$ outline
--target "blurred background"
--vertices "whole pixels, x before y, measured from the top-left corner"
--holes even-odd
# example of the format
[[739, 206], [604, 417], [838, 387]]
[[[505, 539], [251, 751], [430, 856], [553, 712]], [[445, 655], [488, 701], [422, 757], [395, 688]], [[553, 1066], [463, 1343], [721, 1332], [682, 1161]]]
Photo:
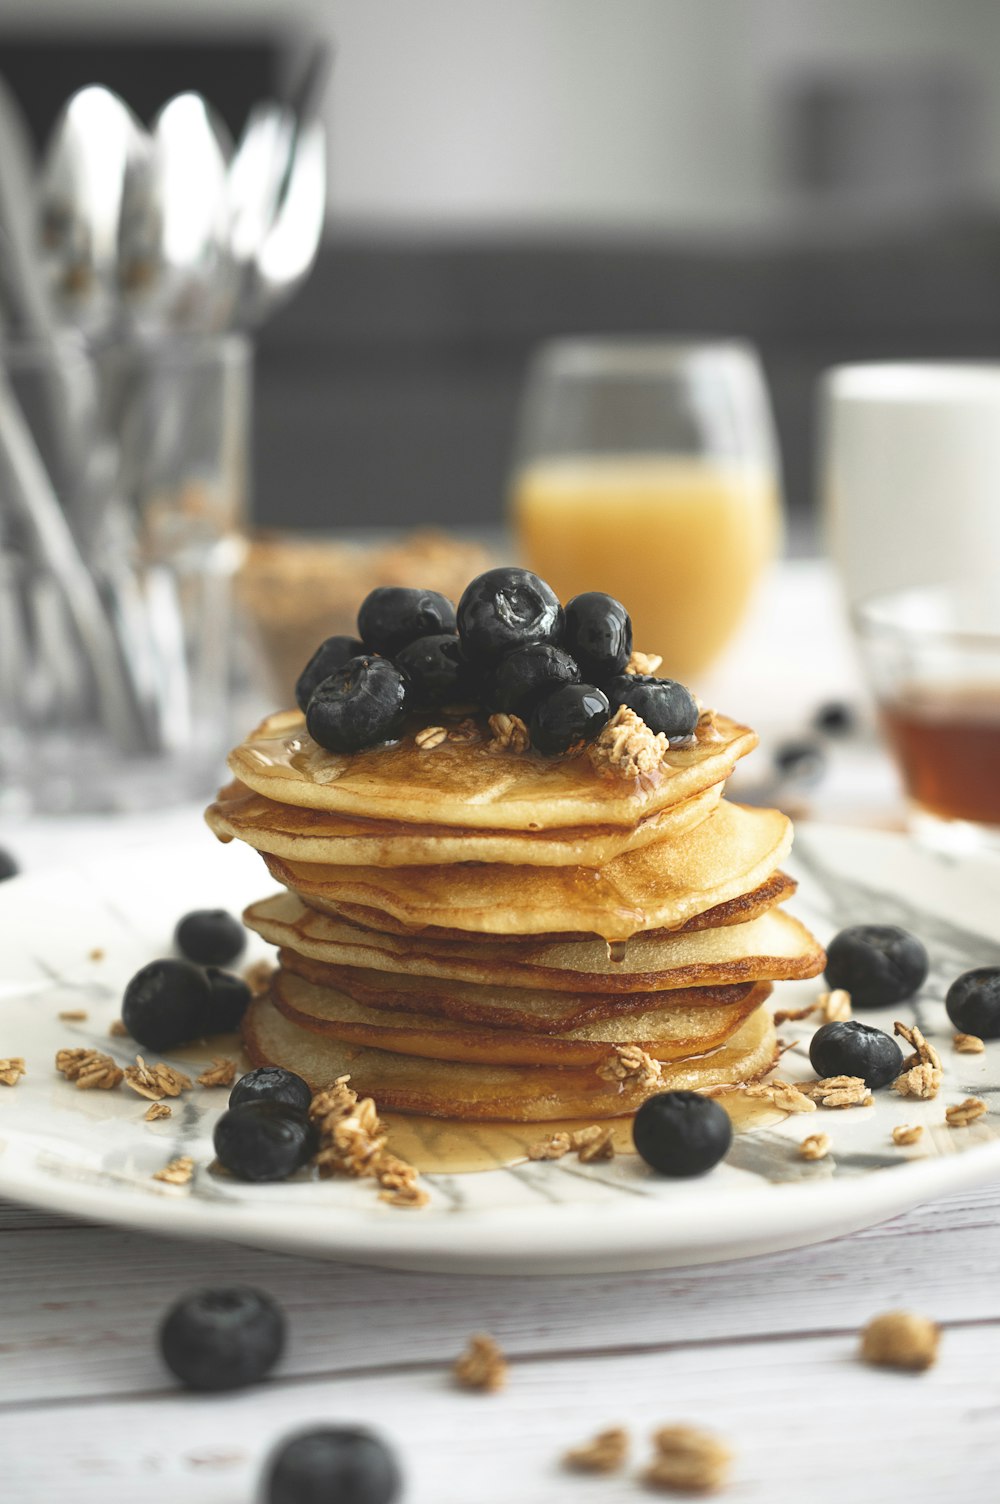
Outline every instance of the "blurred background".
[[253, 514], [260, 525], [310, 529], [419, 523], [489, 527], [500, 519], [526, 353], [549, 335], [598, 331], [745, 336], [759, 347], [771, 389], [783, 454], [792, 552], [814, 550], [814, 379], [822, 367], [853, 358], [996, 355], [1000, 339], [1000, 9], [993, 0], [525, 0], [284, 0], [5, 0], [0, 19], [0, 66], [41, 145], [69, 93], [96, 79], [120, 91], [147, 122], [170, 95], [192, 87], [208, 95], [236, 134], [255, 100], [282, 88], [318, 35], [336, 41], [337, 65], [325, 104], [330, 156], [329, 229], [312, 279], [260, 333], [253, 428]]

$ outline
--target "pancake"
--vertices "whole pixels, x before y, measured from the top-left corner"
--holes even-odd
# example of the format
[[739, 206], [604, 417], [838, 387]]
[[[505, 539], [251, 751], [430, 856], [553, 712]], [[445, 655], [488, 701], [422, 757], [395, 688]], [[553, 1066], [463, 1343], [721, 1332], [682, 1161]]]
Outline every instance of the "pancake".
[[655, 1091], [674, 1089], [698, 1090], [758, 1079], [770, 1069], [777, 1053], [774, 1028], [766, 1008], [757, 1008], [726, 1044], [697, 1058], [665, 1064], [661, 1083], [644, 1091], [634, 1085], [610, 1086], [593, 1069], [534, 1067], [431, 1061], [379, 1049], [345, 1044], [301, 1027], [282, 1014], [267, 996], [253, 1000], [243, 1022], [244, 1045], [254, 1066], [277, 1064], [302, 1076], [315, 1091], [348, 1074], [355, 1091], [373, 1097], [380, 1108], [459, 1119], [544, 1122], [576, 1116], [593, 1120], [629, 1114]]
[[520, 1032], [382, 1008], [370, 1008], [329, 987], [318, 986], [293, 973], [281, 969], [272, 982], [271, 999], [279, 1011], [301, 1027], [343, 1043], [381, 1048], [400, 1054], [436, 1060], [524, 1066], [563, 1065], [598, 1068], [614, 1045], [636, 1044], [658, 1061], [668, 1061], [703, 1054], [723, 1044], [771, 993], [770, 984], [758, 983], [740, 1002], [724, 1006], [664, 1007], [637, 1014], [622, 1014], [566, 1030], [559, 1035]]
[[[693, 916], [680, 925], [650, 930], [649, 934], [666, 935], [747, 922], [792, 896], [798, 884], [785, 873], [777, 871], [757, 888]], [[334, 904], [313, 895], [298, 894], [305, 906], [346, 921], [357, 927], [397, 935], [413, 935], [413, 929], [390, 916], [368, 907], [346, 903]], [[469, 939], [467, 932], [442, 927], [421, 931], [425, 936], [446, 939]], [[546, 938], [553, 940], [578, 941], [590, 938], [587, 934], [577, 931], [547, 932]], [[494, 935], [490, 943], [523, 944], [525, 936], [517, 935]]]
[[303, 716], [291, 711], [269, 717], [228, 758], [234, 776], [257, 793], [283, 804], [414, 824], [532, 832], [564, 827], [619, 826], [631, 830], [644, 818], [681, 803], [728, 778], [737, 761], [756, 746], [756, 733], [717, 713], [703, 717], [690, 745], [669, 748], [662, 768], [642, 779], [600, 775], [585, 755], [544, 760], [535, 754], [488, 750], [482, 742], [467, 744], [448, 741], [430, 750], [419, 749], [411, 732], [397, 743], [345, 755], [322, 750], [307, 733]]
[[[479, 985], [466, 982], [332, 965], [283, 949], [278, 956], [282, 968], [318, 986], [335, 990], [371, 1009], [391, 1010], [452, 1020], [464, 1025], [484, 1024], [492, 1030], [509, 1028], [521, 1032], [548, 1034], [564, 1032], [594, 1022], [619, 1020], [664, 1006], [663, 993], [639, 992], [624, 994], [544, 991], [498, 985]], [[757, 984], [745, 983], [710, 987], [678, 988], [669, 993], [669, 1006], [677, 1010], [740, 1007]]]
[[724, 785], [721, 781], [688, 799], [638, 821], [635, 826], [573, 826], [533, 832], [426, 825], [281, 804], [235, 781], [224, 787], [204, 817], [220, 841], [239, 839], [258, 850], [295, 862], [383, 867], [420, 866], [476, 861], [539, 866], [599, 866], [624, 853], [663, 839], [675, 840], [710, 814], [720, 799]]
[[495, 933], [524, 936], [565, 931], [591, 933], [608, 940], [624, 940], [641, 931], [676, 927], [697, 913], [756, 888], [772, 874], [791, 847], [792, 823], [778, 810], [747, 808], [721, 801], [712, 814], [678, 841], [663, 841], [623, 855], [599, 869], [577, 867], [547, 868], [461, 862], [450, 866], [389, 868], [325, 866], [288, 861], [268, 853], [263, 857], [273, 877], [298, 895], [336, 906], [346, 902], [377, 909], [418, 932], [442, 927], [487, 936]]
[[382, 971], [447, 978], [488, 985], [623, 994], [765, 980], [797, 979], [818, 975], [825, 963], [825, 953], [804, 926], [781, 909], [773, 909], [748, 923], [667, 936], [637, 935], [625, 944], [621, 961], [612, 961], [602, 941], [563, 942], [541, 939], [515, 946], [491, 944], [490, 940], [447, 941], [397, 937], [357, 928], [307, 908], [293, 894], [285, 893], [248, 907], [243, 921], [267, 941], [321, 961]]

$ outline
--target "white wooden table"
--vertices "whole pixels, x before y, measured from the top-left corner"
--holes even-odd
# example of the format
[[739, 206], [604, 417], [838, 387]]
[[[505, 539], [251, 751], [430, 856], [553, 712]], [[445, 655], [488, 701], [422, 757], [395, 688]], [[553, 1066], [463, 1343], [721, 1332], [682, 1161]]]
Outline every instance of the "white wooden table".
[[[0, 1500], [46, 1504], [233, 1504], [252, 1499], [262, 1458], [275, 1439], [303, 1423], [343, 1420], [371, 1424], [391, 1439], [407, 1471], [406, 1504], [550, 1504], [587, 1499], [606, 1504], [645, 1497], [632, 1468], [612, 1478], [582, 1479], [559, 1470], [559, 1453], [608, 1425], [626, 1422], [634, 1433], [636, 1465], [646, 1458], [648, 1432], [659, 1424], [681, 1420], [715, 1429], [737, 1454], [729, 1499], [771, 1504], [917, 1501], [1000, 1496], [1000, 1185], [922, 1208], [866, 1233], [815, 1248], [746, 1262], [658, 1274], [548, 1279], [461, 1278], [375, 1272], [213, 1244], [185, 1244], [84, 1225], [0, 1203]], [[192, 1286], [252, 1282], [279, 1299], [290, 1320], [290, 1349], [273, 1381], [235, 1396], [200, 1398], [181, 1394], [159, 1365], [154, 1332], [164, 1307]], [[825, 577], [803, 568], [783, 576], [734, 659], [718, 674], [719, 703], [751, 717], [777, 674], [779, 694], [765, 717], [780, 732], [824, 696], [851, 690], [854, 670], [826, 609]], [[945, 1329], [938, 1366], [918, 1377], [873, 1370], [857, 1362], [858, 1330], [871, 1315], [899, 1305], [929, 1314]], [[513, 1361], [506, 1391], [487, 1396], [457, 1392], [449, 1382], [448, 1364], [476, 1330], [490, 1330]], [[62, 822], [3, 834], [33, 869], [93, 835], [88, 822]], [[777, 648], [776, 622], [796, 597], [809, 599], [826, 635]], [[126, 824], [101, 830], [103, 853], [112, 839], [131, 845], [141, 834]]]

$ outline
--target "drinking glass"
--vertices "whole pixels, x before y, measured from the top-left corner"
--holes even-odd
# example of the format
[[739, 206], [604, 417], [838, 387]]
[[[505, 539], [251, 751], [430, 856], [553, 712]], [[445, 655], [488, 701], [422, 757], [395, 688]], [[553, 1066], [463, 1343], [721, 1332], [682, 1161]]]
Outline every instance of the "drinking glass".
[[582, 591], [603, 590], [623, 600], [632, 615], [636, 648], [663, 656], [662, 674], [691, 681], [717, 658], [742, 622], [755, 585], [777, 550], [781, 530], [777, 447], [763, 375], [755, 351], [738, 341], [691, 343], [649, 338], [574, 338], [546, 343], [531, 362], [522, 399], [510, 494], [511, 514], [521, 556], [565, 600]]
[[909, 800], [913, 832], [928, 845], [945, 851], [1000, 851], [1000, 593], [1000, 577], [882, 594], [856, 605], [853, 614], [863, 660], [877, 700], [885, 733], [897, 760]]

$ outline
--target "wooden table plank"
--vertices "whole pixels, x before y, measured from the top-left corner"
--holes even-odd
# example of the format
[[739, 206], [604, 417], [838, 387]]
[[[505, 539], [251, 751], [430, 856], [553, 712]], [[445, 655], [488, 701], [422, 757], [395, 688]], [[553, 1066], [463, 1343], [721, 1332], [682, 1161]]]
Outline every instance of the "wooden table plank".
[[[584, 1495], [608, 1504], [644, 1497], [631, 1476], [590, 1481], [567, 1475], [556, 1464], [562, 1450], [610, 1423], [628, 1422], [644, 1459], [648, 1432], [663, 1422], [685, 1421], [711, 1427], [731, 1445], [738, 1458], [730, 1498], [743, 1504], [767, 1504], [804, 1496], [813, 1504], [839, 1504], [851, 1497], [873, 1504], [936, 1504], [959, 1488], [963, 1497], [995, 1499], [1000, 1453], [1000, 1323], [947, 1330], [938, 1367], [919, 1377], [869, 1369], [856, 1360], [856, 1338], [824, 1337], [714, 1344], [657, 1353], [514, 1364], [507, 1391], [494, 1397], [456, 1393], [442, 1369], [314, 1382], [275, 1383], [235, 1396], [162, 1398], [10, 1412], [0, 1417], [5, 1492], [22, 1502], [72, 1499], [75, 1504], [107, 1504], [108, 1499], [140, 1498], [146, 1504], [227, 1504], [251, 1498], [262, 1458], [274, 1439], [305, 1423], [340, 1420], [371, 1424], [391, 1437], [407, 1469], [406, 1504], [577, 1504]], [[595, 1308], [582, 1300], [576, 1309], [580, 1326], [587, 1328]]]
[[287, 1310], [293, 1334], [286, 1375], [389, 1369], [404, 1356], [408, 1362], [447, 1361], [473, 1329], [488, 1328], [513, 1353], [530, 1356], [567, 1352], [679, 1346], [802, 1332], [853, 1331], [878, 1310], [908, 1303], [940, 1320], [1000, 1319], [1000, 1286], [988, 1273], [1000, 1264], [1000, 1186], [917, 1211], [866, 1234], [780, 1255], [722, 1265], [635, 1275], [532, 1279], [437, 1276], [367, 1270], [213, 1243], [176, 1242], [102, 1228], [21, 1231], [0, 1241], [7, 1290], [0, 1347], [0, 1404], [163, 1390], [166, 1381], [156, 1356], [154, 1334], [161, 1311], [185, 1290], [207, 1283], [251, 1282], [271, 1292]]

